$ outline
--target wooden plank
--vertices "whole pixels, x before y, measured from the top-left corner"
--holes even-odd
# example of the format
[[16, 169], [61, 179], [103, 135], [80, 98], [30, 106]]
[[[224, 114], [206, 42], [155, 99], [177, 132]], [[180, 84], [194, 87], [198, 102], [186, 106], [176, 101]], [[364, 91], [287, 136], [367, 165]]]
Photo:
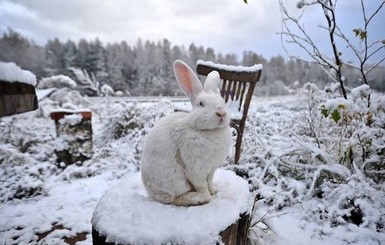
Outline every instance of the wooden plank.
[[15, 82], [0, 81], [0, 116], [5, 116], [10, 115], [17, 114], [38, 109], [38, 101], [35, 90], [34, 86], [25, 83]]

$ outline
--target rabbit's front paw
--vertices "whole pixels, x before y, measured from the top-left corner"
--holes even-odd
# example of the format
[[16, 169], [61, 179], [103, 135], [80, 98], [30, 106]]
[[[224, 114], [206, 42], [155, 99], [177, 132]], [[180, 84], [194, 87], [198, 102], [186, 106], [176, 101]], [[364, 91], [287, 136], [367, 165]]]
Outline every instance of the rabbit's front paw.
[[209, 191], [212, 196], [214, 196], [217, 192], [216, 188], [212, 186], [209, 186]]
[[200, 205], [205, 204], [211, 201], [212, 199], [211, 195], [207, 195], [197, 192], [195, 192], [193, 196], [192, 194], [190, 201], [191, 200], [192, 205]]

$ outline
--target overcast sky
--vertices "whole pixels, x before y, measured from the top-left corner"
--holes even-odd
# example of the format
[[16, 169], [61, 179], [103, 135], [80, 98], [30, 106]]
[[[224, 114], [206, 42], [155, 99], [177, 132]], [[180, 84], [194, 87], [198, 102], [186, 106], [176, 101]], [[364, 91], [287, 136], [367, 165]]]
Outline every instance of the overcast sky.
[[[28, 0], [0, 0], [0, 30], [2, 34], [7, 28], [12, 28], [39, 44], [44, 45], [48, 39], [58, 38], [63, 41], [70, 39], [77, 42], [81, 37], [91, 41], [97, 37], [104, 43], [126, 41], [131, 45], [135, 45], [137, 39], [157, 41], [166, 38], [174, 45], [183, 45], [187, 47], [193, 42], [197, 45], [214, 48], [216, 52], [241, 54], [245, 50], [250, 50], [269, 58], [274, 55], [281, 54], [286, 55], [281, 45], [280, 36], [275, 34], [281, 30], [281, 18], [277, 0], [248, 0], [248, 5], [241, 0], [191, 0], [185, 1], [169, 0]], [[342, 29], [353, 36], [352, 28], [363, 27], [359, 0], [339, 0], [339, 17]], [[320, 29], [310, 27], [325, 21], [318, 8], [311, 8], [303, 18], [311, 34], [320, 40], [325, 39]], [[385, 7], [376, 20], [377, 24], [370, 29], [370, 38], [385, 40], [385, 17]], [[286, 0], [288, 9], [294, 12], [298, 11], [295, 6], [298, 0]], [[369, 3], [368, 12], [384, 0], [364, 0]], [[328, 41], [321, 41], [322, 45]]]

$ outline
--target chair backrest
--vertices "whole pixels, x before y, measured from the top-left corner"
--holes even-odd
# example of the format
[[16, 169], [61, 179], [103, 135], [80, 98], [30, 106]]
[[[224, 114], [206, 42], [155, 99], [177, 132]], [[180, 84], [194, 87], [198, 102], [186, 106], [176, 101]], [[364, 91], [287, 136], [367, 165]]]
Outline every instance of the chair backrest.
[[241, 118], [235, 118], [240, 120], [244, 120], [246, 119], [249, 107], [256, 83], [259, 81], [262, 71], [262, 65], [257, 65], [250, 67], [229, 66], [217, 64], [210, 62], [198, 61], [197, 70], [197, 74], [207, 76], [210, 72], [216, 70], [219, 74], [221, 79], [220, 92], [225, 101], [229, 106], [234, 108], [242, 114]]

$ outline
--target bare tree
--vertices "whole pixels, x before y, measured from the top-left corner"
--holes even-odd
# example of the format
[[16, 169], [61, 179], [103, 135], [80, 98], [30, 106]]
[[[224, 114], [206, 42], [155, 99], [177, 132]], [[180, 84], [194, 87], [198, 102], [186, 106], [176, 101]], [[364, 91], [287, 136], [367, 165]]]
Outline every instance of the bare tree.
[[[359, 39], [359, 45], [354, 45], [352, 40], [350, 40], [340, 27], [336, 17], [337, 13], [336, 8], [338, 0], [302, 0], [297, 3], [297, 7], [302, 10], [301, 14], [297, 17], [293, 16], [284, 5], [282, 0], [278, 0], [282, 18], [282, 29], [280, 33], [283, 46], [287, 53], [285, 43], [296, 45], [302, 49], [311, 57], [312, 61], [318, 64], [331, 76], [333, 80], [339, 83], [342, 96], [346, 99], [347, 97], [346, 90], [344, 85], [343, 66], [348, 66], [359, 71], [362, 77], [362, 81], [368, 85], [367, 75], [371, 71], [385, 60], [385, 55], [376, 61], [372, 58], [385, 48], [385, 40], [378, 40], [369, 42], [368, 37], [368, 27], [384, 5], [385, 1], [381, 1], [372, 13], [368, 15], [364, 1], [365, 0], [361, 0], [361, 4], [362, 16], [364, 24], [363, 28], [357, 28], [352, 30]], [[331, 56], [323, 53], [320, 49], [320, 42], [311, 37], [305, 28], [302, 19], [301, 19], [305, 11], [309, 6], [317, 6], [321, 8], [326, 21], [326, 25], [319, 25], [318, 27], [328, 32], [329, 42], [332, 52]], [[352, 51], [358, 62], [357, 64], [348, 62], [342, 59], [342, 55], [341, 50], [336, 41], [338, 39], [342, 40], [346, 47]]]

